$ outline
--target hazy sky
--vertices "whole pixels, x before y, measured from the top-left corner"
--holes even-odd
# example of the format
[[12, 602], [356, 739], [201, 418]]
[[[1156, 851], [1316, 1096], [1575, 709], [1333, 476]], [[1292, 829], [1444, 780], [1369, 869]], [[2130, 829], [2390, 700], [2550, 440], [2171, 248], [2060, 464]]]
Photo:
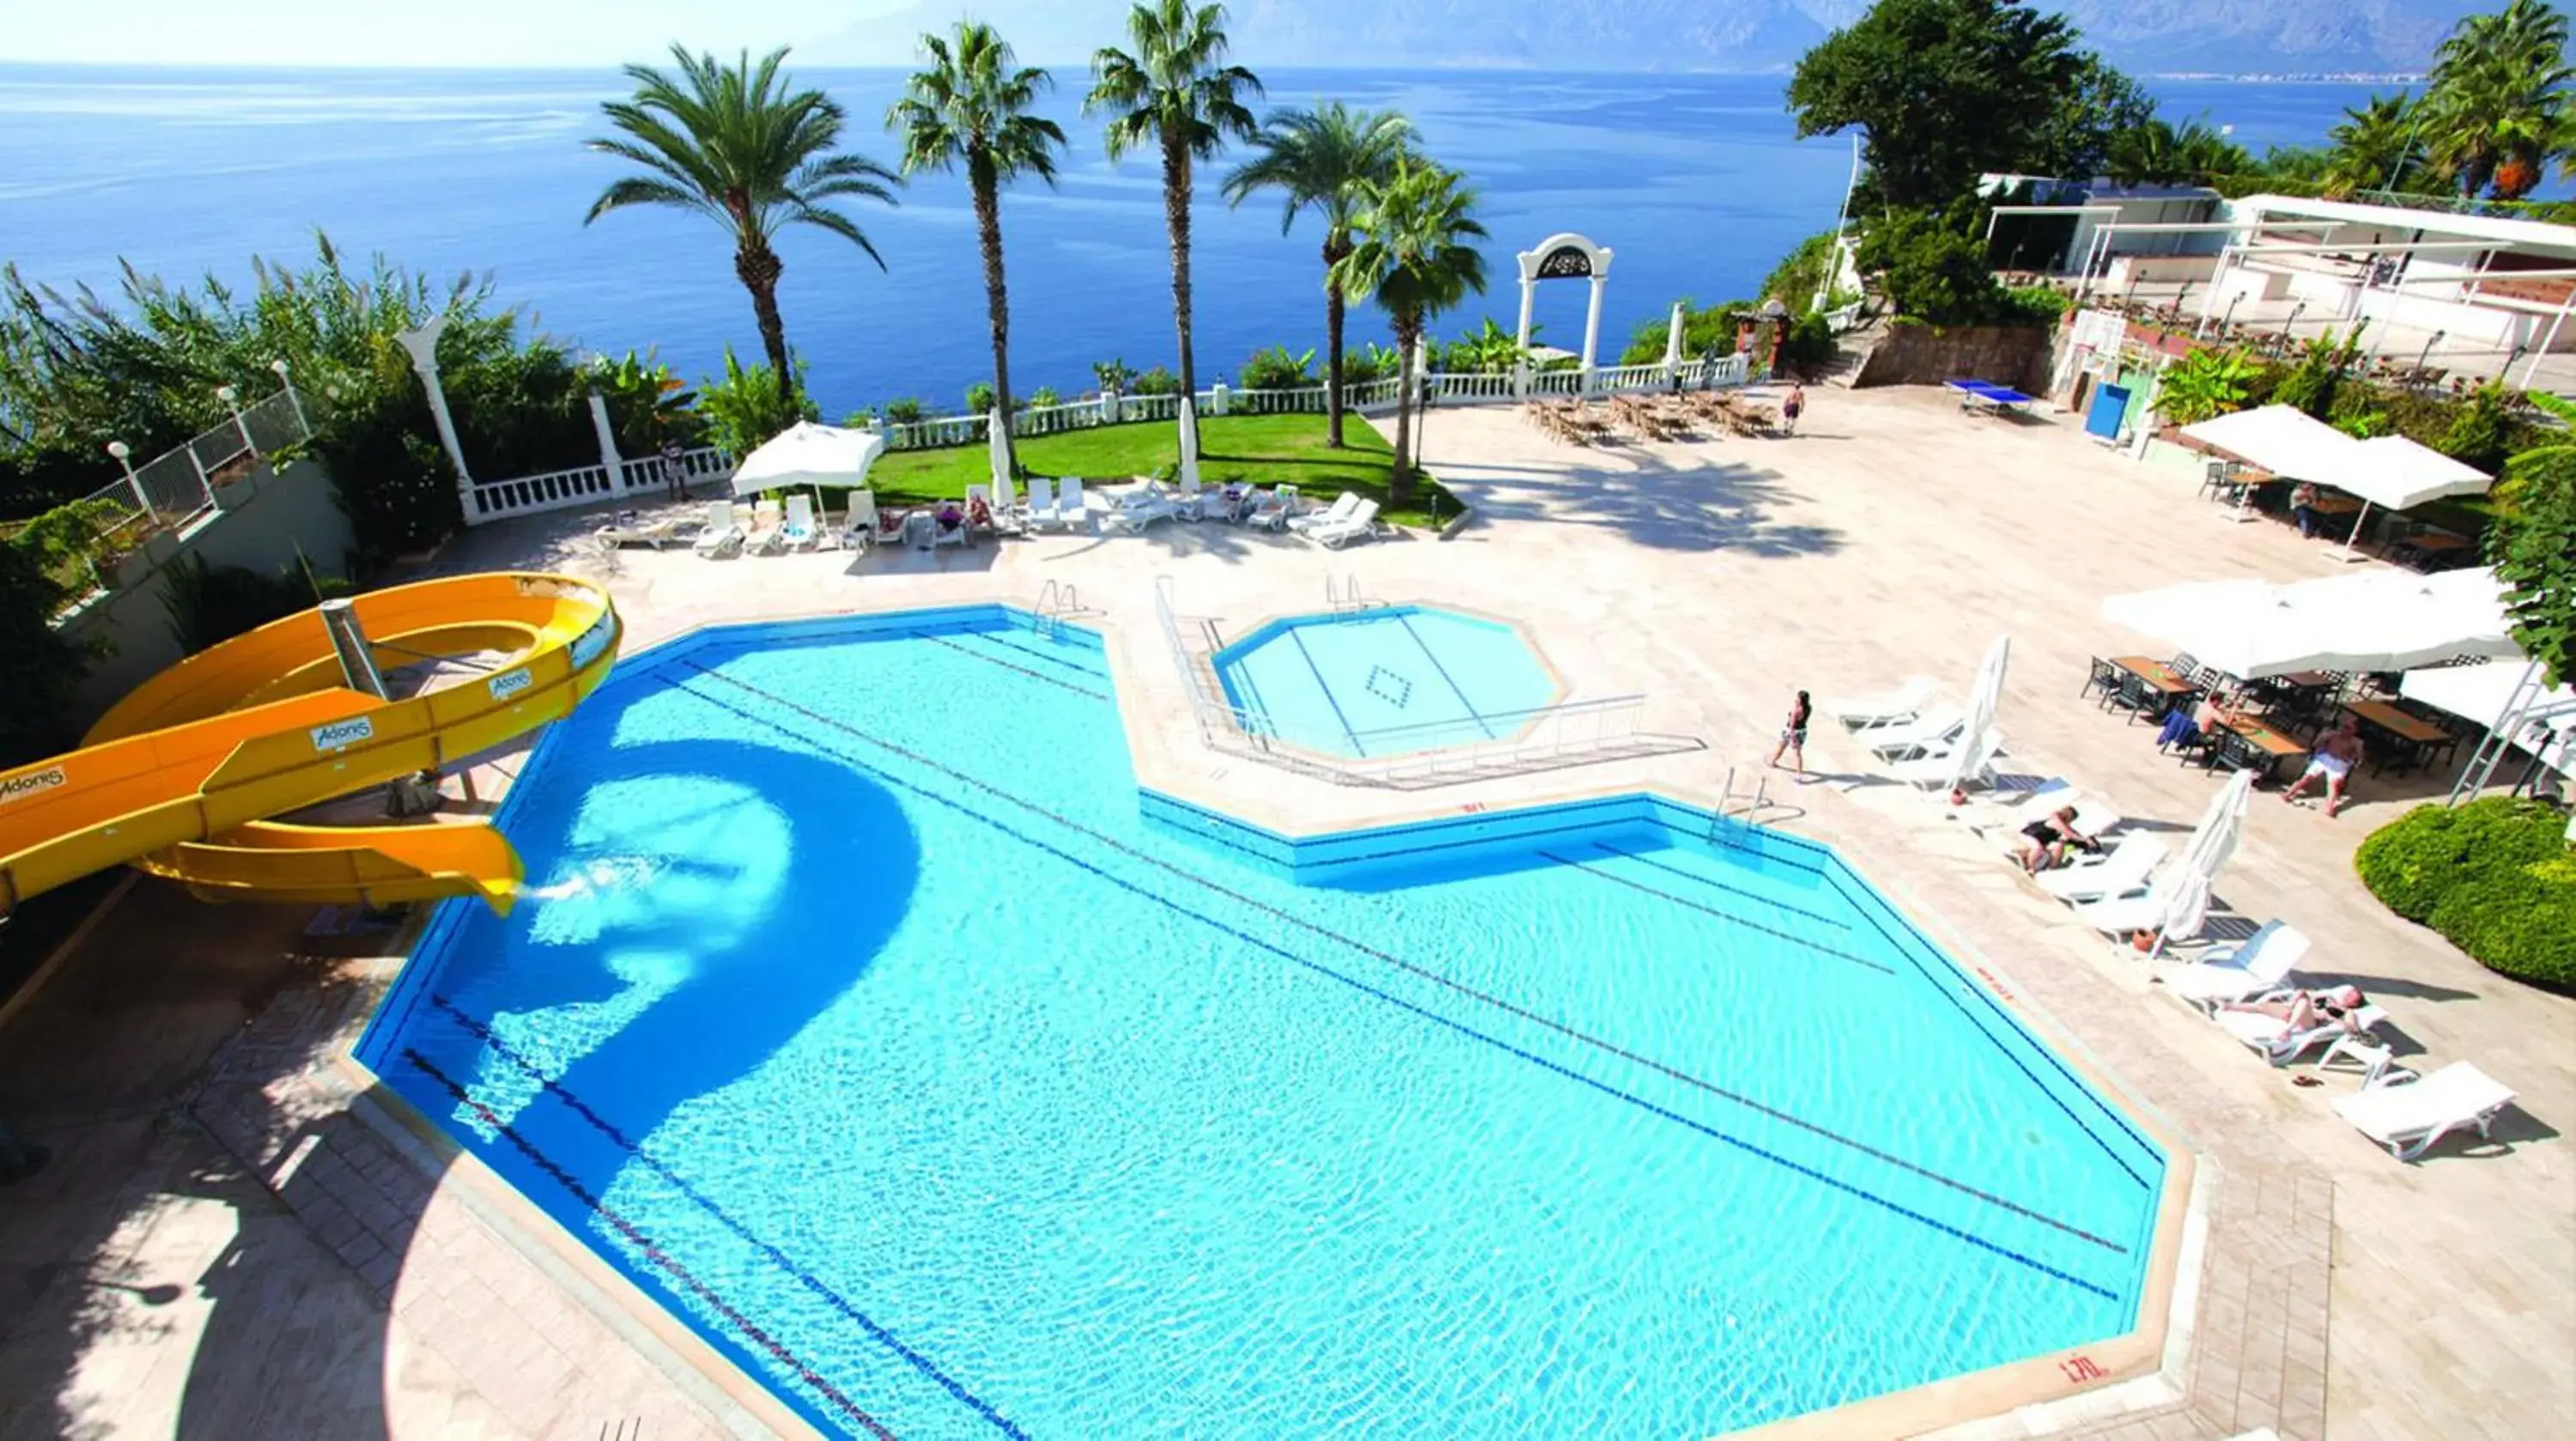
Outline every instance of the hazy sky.
[[698, 0], [449, 0], [396, 4], [378, 0], [106, 0], [102, 3], [26, 0], [11, 6], [5, 33], [0, 33], [0, 61], [105, 63], [363, 65], [586, 65], [656, 57], [674, 38], [705, 49], [766, 48], [830, 34], [904, 7], [908, 0], [759, 0], [730, 6]]

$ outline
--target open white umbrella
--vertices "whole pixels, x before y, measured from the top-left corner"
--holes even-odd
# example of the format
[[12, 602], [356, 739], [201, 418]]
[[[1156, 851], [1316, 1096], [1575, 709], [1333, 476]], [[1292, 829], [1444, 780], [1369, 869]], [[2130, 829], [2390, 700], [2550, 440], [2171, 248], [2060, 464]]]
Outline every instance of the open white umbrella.
[[2494, 482], [2490, 475], [2403, 436], [2389, 435], [2355, 443], [2352, 464], [2340, 470], [2331, 484], [2364, 500], [2347, 540], [2335, 553], [2346, 562], [2363, 559], [2356, 549], [2373, 504], [2392, 510], [2404, 510], [2440, 498], [2485, 492]]
[[865, 485], [869, 466], [887, 449], [884, 437], [874, 432], [800, 422], [758, 447], [737, 465], [731, 485], [735, 496], [746, 496], [769, 490], [808, 487], [856, 487]]
[[1178, 475], [1185, 489], [1195, 489], [1199, 479], [1199, 442], [1194, 397], [1185, 394], [1179, 398], [1179, 452]]
[[2245, 680], [2309, 670], [2402, 671], [2463, 655], [2510, 656], [2517, 654], [2493, 572], [2469, 569], [2425, 576], [2392, 568], [2280, 586], [2254, 580], [2187, 583], [2110, 597], [2102, 603], [2103, 618], [2159, 639], [2209, 666]]

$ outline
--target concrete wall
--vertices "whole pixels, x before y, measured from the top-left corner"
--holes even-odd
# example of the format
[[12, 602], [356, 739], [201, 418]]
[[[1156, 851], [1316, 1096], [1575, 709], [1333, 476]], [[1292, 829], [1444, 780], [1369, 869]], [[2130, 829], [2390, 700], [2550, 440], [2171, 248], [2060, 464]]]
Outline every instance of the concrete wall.
[[1977, 378], [2040, 395], [2046, 388], [2052, 330], [2042, 326], [1933, 327], [1900, 323], [1889, 327], [1852, 379], [1853, 388], [1911, 384], [1936, 384], [1953, 378]]
[[161, 536], [124, 562], [116, 589], [92, 601], [64, 623], [64, 632], [80, 640], [103, 640], [111, 649], [85, 677], [80, 698], [95, 715], [149, 676], [184, 658], [170, 625], [167, 570], [182, 554], [200, 556], [210, 567], [234, 566], [270, 575], [296, 564], [299, 551], [317, 572], [345, 575], [352, 544], [351, 530], [329, 476], [312, 461], [291, 461], [281, 471], [262, 467], [218, 493], [218, 508], [180, 536]]

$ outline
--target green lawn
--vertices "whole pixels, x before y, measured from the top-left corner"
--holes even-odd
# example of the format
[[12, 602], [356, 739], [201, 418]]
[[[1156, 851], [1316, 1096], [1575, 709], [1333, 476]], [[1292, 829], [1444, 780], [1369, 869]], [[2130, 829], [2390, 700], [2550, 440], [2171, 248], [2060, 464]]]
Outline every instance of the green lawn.
[[[1419, 477], [1411, 503], [1401, 509], [1386, 504], [1391, 446], [1356, 414], [1345, 422], [1346, 449], [1328, 449], [1324, 416], [1309, 414], [1248, 417], [1212, 417], [1201, 420], [1201, 479], [1211, 486], [1238, 479], [1262, 485], [1293, 483], [1308, 500], [1354, 490], [1381, 503], [1381, 518], [1397, 524], [1429, 527], [1456, 517], [1460, 504], [1431, 478]], [[1017, 459], [1032, 475], [1081, 477], [1089, 484], [1120, 483], [1178, 462], [1177, 429], [1170, 421], [1108, 426], [1028, 439], [1017, 446]], [[988, 478], [988, 448], [980, 445], [889, 453], [869, 469], [880, 507], [918, 506], [961, 497], [966, 486]]]

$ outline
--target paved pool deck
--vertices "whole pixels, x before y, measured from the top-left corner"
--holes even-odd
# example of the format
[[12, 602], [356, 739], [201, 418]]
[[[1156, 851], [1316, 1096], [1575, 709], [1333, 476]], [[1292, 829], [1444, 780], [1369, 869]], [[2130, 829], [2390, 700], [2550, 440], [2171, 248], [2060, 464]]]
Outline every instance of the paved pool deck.
[[[2515, 1437], [2576, 1432], [2576, 1165], [2560, 1129], [2576, 1110], [2576, 1003], [2500, 979], [2372, 902], [2350, 872], [2358, 840], [2448, 779], [2362, 777], [2340, 820], [2261, 795], [2220, 891], [2238, 926], [2280, 915], [2316, 938], [2311, 974], [2353, 980], [2389, 1008], [2408, 1064], [2471, 1059], [2521, 1093], [2490, 1145], [2450, 1143], [2419, 1164], [2397, 1163], [2333, 1116], [2350, 1074], [2301, 1090], [2161, 991], [2159, 969], [2083, 932], [1999, 859], [2009, 819], [1883, 781], [1821, 716], [1808, 751], [1811, 783], [1762, 767], [1794, 688], [1827, 700], [1926, 673], [1960, 696], [1993, 635], [2015, 641], [2001, 722], [2015, 776], [2067, 775], [2144, 821], [2187, 831], [2218, 781], [2157, 755], [2148, 731], [2077, 697], [2088, 657], [2163, 649], [2097, 619], [2102, 596], [2175, 579], [2324, 576], [2339, 568], [2284, 526], [2226, 524], [2185, 476], [2104, 453], [2063, 422], [1974, 419], [1931, 390], [1818, 391], [1800, 436], [1566, 448], [1501, 408], [1431, 415], [1424, 453], [1480, 517], [1449, 541], [1412, 538], [1335, 553], [1211, 524], [1160, 524], [1141, 537], [1054, 535], [956, 550], [701, 560], [683, 551], [600, 553], [587, 515], [502, 523], [452, 542], [433, 569], [559, 568], [604, 579], [629, 623], [628, 649], [725, 621], [994, 600], [1030, 605], [1049, 580], [1072, 588], [1109, 641], [1140, 779], [1288, 830], [1318, 830], [1591, 792], [1649, 787], [1710, 806], [1763, 784], [1768, 822], [1839, 846], [1961, 956], [2199, 1151], [2204, 1183], [2183, 1288], [2191, 1303], [2167, 1370], [2052, 1412], [2009, 1416], [1959, 1434], [2220, 1437], [2266, 1425], [2288, 1438]], [[374, 1114], [365, 1078], [335, 1058], [398, 967], [399, 935], [308, 937], [306, 909], [205, 907], [147, 881], [127, 890], [0, 1033], [0, 1108], [61, 1153], [52, 1170], [0, 1197], [0, 1435], [754, 1436], [783, 1422], [776, 1408], [685, 1365], [686, 1342], [622, 1312], [616, 1283], [528, 1238], [541, 1228], [421, 1138]], [[1235, 635], [1268, 617], [1323, 608], [1328, 574], [1383, 600], [1445, 603], [1520, 621], [1578, 697], [1644, 693], [1646, 726], [1705, 748], [1409, 792], [1340, 787], [1203, 747], [1155, 618], [1154, 579], [1169, 575], [1180, 610]], [[487, 798], [518, 763], [506, 756], [479, 774]]]

